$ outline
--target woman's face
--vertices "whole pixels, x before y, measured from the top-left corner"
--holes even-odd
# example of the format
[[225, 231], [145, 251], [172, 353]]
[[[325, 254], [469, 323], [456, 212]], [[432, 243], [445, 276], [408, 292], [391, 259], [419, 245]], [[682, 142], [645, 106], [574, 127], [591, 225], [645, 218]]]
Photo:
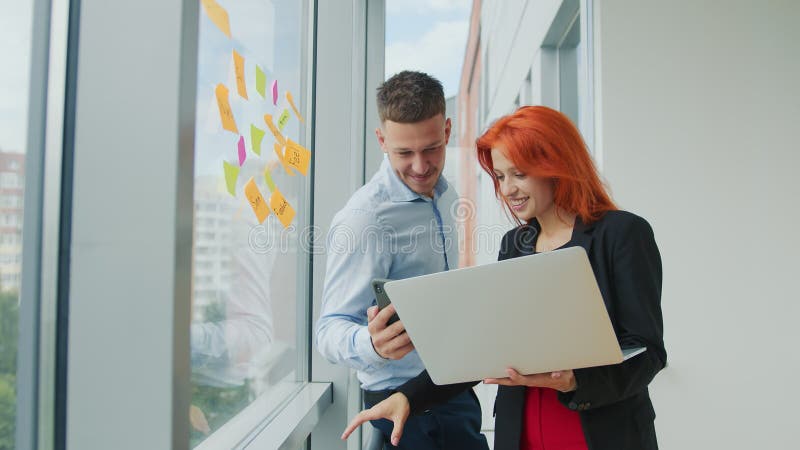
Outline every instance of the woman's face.
[[533, 218], [540, 216], [553, 208], [553, 184], [551, 180], [528, 175], [518, 170], [504, 154], [506, 150], [502, 144], [497, 144], [491, 151], [492, 162], [495, 176], [498, 181], [501, 194], [515, 216], [523, 221], [528, 221]]

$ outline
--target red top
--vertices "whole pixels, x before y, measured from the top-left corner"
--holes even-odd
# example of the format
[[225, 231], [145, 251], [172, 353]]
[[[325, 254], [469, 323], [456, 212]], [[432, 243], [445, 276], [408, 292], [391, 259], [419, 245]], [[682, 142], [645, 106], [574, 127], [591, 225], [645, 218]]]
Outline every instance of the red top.
[[520, 450], [588, 450], [578, 412], [569, 409], [558, 401], [556, 390], [547, 388], [527, 387]]

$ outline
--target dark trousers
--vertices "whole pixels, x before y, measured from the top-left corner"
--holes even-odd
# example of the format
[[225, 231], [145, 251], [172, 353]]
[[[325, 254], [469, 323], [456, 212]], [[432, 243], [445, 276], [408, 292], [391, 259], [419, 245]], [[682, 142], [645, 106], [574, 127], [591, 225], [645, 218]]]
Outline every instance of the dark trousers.
[[[488, 450], [488, 446], [485, 436], [480, 433], [481, 421], [481, 408], [474, 393], [471, 389], [451, 399], [449, 402], [437, 406], [421, 414], [410, 416], [406, 424], [398, 447], [392, 446], [390, 441], [393, 425], [391, 421], [384, 419], [370, 422], [383, 434], [386, 449], [435, 450], [455, 449], [462, 450]], [[365, 407], [370, 408], [390, 394], [389, 393], [375, 392], [365, 392]]]

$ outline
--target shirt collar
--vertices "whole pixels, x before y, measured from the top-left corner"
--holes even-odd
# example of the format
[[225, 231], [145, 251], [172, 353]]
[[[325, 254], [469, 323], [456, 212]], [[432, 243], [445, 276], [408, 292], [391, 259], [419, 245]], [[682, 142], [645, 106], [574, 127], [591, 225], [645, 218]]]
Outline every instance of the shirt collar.
[[[425, 200], [426, 197], [415, 192], [408, 187], [399, 177], [395, 171], [391, 166], [387, 155], [384, 156], [380, 169], [387, 181], [389, 189], [389, 195], [392, 201], [397, 202], [407, 202], [421, 199]], [[449, 184], [441, 173], [434, 188], [434, 200], [438, 199], [443, 194], [448, 190]]]

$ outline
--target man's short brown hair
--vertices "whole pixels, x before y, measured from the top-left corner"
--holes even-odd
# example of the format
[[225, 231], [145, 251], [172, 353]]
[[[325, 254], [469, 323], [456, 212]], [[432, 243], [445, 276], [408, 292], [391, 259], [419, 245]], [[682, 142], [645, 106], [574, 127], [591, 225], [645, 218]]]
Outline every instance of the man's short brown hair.
[[436, 79], [425, 73], [414, 71], [403, 71], [394, 75], [377, 88], [377, 107], [379, 116], [382, 123], [388, 120], [399, 123], [415, 123], [431, 118], [438, 114], [445, 116], [445, 101], [442, 84]]

